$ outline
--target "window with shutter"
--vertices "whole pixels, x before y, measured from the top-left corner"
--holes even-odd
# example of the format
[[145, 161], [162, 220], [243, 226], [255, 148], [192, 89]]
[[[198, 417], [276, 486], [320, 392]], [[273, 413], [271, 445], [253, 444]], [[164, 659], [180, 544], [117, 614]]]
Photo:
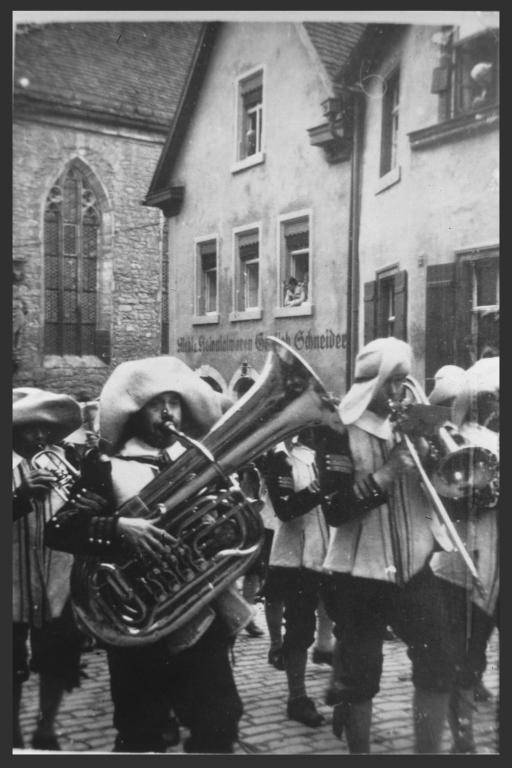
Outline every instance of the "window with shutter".
[[445, 120], [476, 112], [499, 103], [499, 28], [481, 29], [481, 25], [477, 24], [466, 27], [446, 27], [437, 36], [440, 48], [440, 65], [433, 70], [431, 91], [440, 95], [440, 119]]
[[426, 344], [425, 363], [426, 380], [431, 383], [437, 370], [445, 364], [456, 364], [466, 369], [483, 356], [499, 355], [499, 249], [491, 247], [457, 252], [455, 261], [427, 267], [425, 339]]

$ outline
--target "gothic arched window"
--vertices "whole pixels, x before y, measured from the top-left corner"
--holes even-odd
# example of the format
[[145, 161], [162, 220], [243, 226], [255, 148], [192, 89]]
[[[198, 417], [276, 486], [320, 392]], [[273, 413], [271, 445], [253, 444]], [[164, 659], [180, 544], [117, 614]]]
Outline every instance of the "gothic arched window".
[[91, 355], [96, 353], [97, 271], [101, 216], [95, 195], [85, 174], [72, 164], [64, 172], [51, 189], [46, 200], [44, 220], [45, 308], [44, 350], [46, 354], [63, 355]]

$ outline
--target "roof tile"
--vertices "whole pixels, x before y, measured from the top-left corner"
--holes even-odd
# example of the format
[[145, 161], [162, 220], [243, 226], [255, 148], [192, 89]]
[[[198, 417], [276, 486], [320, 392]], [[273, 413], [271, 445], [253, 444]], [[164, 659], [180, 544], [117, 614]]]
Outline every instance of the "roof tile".
[[[86, 104], [122, 115], [137, 115], [152, 116], [168, 124], [172, 121], [193, 57], [203, 24], [190, 22], [110, 23], [87, 23], [35, 24], [16, 36], [15, 63], [15, 92], [53, 98], [75, 104]], [[30, 84], [24, 89], [19, 83], [20, 78], [28, 78]]]

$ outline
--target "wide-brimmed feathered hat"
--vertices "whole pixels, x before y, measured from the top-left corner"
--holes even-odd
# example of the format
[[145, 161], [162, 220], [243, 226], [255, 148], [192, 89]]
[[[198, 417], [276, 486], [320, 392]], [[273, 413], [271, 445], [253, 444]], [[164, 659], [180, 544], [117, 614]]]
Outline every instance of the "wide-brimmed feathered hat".
[[394, 337], [387, 337], [373, 340], [363, 347], [356, 357], [354, 376], [354, 382], [347, 394], [343, 397], [339, 407], [339, 414], [344, 424], [351, 424], [358, 420], [368, 406], [381, 385], [391, 376], [401, 374], [406, 375], [410, 373], [412, 352], [410, 346], [405, 342]]
[[477, 396], [482, 393], [487, 392], [499, 394], [500, 387], [499, 366], [499, 356], [479, 360], [465, 372], [459, 392], [452, 406], [452, 419], [457, 426], [461, 426], [466, 421], [477, 421], [477, 417], [474, 411]]
[[36, 423], [42, 423], [50, 429], [49, 442], [58, 442], [78, 428], [81, 423], [81, 412], [79, 403], [73, 398], [65, 394], [59, 394], [32, 387], [22, 387], [13, 389], [13, 429]]
[[465, 372], [463, 368], [455, 365], [444, 365], [436, 373], [434, 377], [434, 387], [429, 396], [429, 401], [431, 405], [436, 405], [446, 400], [452, 399], [456, 397], [459, 391]]
[[197, 438], [206, 434], [222, 415], [221, 399], [216, 392], [182, 361], [176, 357], [160, 356], [121, 363], [113, 372], [105, 384], [100, 396], [100, 435], [105, 444], [106, 450], [113, 453], [118, 449], [123, 438], [123, 431], [130, 416], [136, 413], [150, 400], [163, 392], [170, 391], [176, 392], [183, 400], [193, 422], [190, 436]]

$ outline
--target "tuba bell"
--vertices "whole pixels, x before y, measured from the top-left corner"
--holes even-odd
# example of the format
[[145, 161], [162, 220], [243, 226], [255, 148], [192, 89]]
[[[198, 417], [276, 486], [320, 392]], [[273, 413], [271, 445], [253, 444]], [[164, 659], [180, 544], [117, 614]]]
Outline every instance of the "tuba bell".
[[[270, 351], [260, 378], [219, 420], [200, 443], [178, 432], [177, 437], [186, 443], [186, 450], [173, 465], [163, 471], [117, 511], [118, 515], [149, 518], [173, 537], [175, 542], [165, 562], [159, 567], [148, 567], [132, 556], [107, 563], [95, 557], [76, 557], [71, 578], [71, 590], [77, 621], [87, 630], [105, 643], [121, 646], [139, 646], [166, 637], [169, 643], [247, 569], [257, 556], [262, 544], [262, 526], [258, 503], [244, 495], [232, 475], [284, 439], [307, 427], [326, 426], [338, 431], [344, 431], [334, 403], [309, 365], [284, 342], [269, 336]], [[219, 479], [224, 479], [227, 489], [218, 491]]]

